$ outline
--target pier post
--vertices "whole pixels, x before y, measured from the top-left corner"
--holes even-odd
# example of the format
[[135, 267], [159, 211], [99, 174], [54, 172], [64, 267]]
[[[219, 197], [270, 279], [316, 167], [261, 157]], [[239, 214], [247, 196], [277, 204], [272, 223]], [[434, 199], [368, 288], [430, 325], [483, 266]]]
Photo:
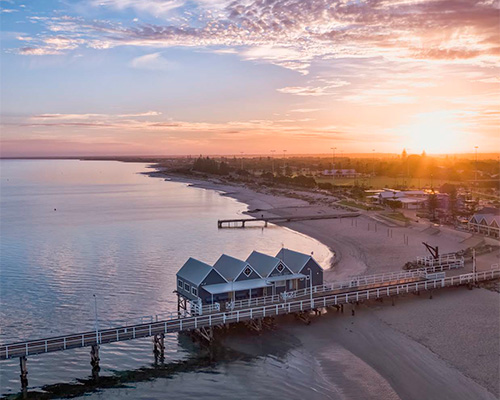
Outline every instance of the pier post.
[[100, 359], [99, 354], [99, 345], [96, 344], [91, 346], [91, 352], [90, 350], [91, 359], [90, 363], [92, 367], [92, 378], [96, 380], [99, 376], [100, 367], [99, 364]]
[[159, 362], [157, 361], [163, 362], [164, 358], [164, 348], [165, 350], [164, 341], [164, 337], [165, 337], [164, 333], [162, 333], [154, 335], [153, 340], [153, 347], [154, 345], [153, 351], [155, 358], [155, 363]]
[[28, 381], [27, 374], [28, 376], [27, 365], [27, 360], [26, 356], [23, 356], [19, 358], [20, 362], [20, 367], [21, 375], [20, 373], [21, 386], [23, 393], [27, 391]]

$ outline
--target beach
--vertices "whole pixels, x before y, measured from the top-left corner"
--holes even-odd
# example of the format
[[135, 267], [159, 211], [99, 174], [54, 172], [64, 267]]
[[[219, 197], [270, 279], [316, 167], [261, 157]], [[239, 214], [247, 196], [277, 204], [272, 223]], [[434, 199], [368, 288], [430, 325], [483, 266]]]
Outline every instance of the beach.
[[[396, 299], [395, 306], [385, 303], [369, 303], [356, 306], [354, 317], [349, 309], [344, 315], [331, 310], [321, 317], [315, 318], [309, 327], [292, 322], [287, 327], [295, 333], [304, 347], [315, 354], [326, 377], [335, 380], [338, 373], [338, 363], [331, 364], [341, 348], [352, 358], [350, 375], [343, 378], [351, 379], [356, 397], [344, 392], [345, 398], [378, 398], [382, 392], [387, 399], [494, 399], [500, 396], [499, 382], [500, 330], [500, 296], [498, 292], [477, 288], [471, 290], [462, 287], [433, 292], [431, 300], [428, 292], [417, 296], [411, 295]], [[331, 268], [324, 273], [327, 281], [344, 279], [350, 276], [401, 270], [405, 263], [427, 253], [422, 241], [439, 247], [441, 253], [453, 252], [484, 242], [484, 238], [444, 227], [438, 227], [416, 220], [406, 227], [380, 219], [375, 212], [367, 212], [355, 219], [340, 219], [305, 221], [279, 224], [314, 238], [329, 247], [335, 255]], [[256, 191], [246, 187], [169, 175], [172, 180], [182, 181], [197, 187], [218, 191], [248, 205], [250, 216], [284, 216], [344, 212], [344, 210], [319, 203], [311, 205], [300, 192], [293, 191], [292, 196], [281, 196], [260, 190]], [[477, 270], [486, 270], [499, 261], [499, 252], [495, 252], [477, 257]], [[363, 364], [373, 368], [370, 382], [378, 382], [377, 391], [363, 390]], [[498, 245], [498, 242], [487, 239], [488, 244]], [[375, 397], [369, 393], [379, 393]]]

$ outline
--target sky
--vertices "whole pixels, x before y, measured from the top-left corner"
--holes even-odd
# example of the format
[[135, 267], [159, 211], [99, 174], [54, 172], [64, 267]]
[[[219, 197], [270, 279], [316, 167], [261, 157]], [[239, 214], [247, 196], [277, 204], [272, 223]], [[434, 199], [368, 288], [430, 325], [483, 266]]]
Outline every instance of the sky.
[[0, 156], [21, 156], [275, 154], [334, 153], [400, 153], [404, 147], [408, 153], [463, 153], [500, 151], [500, 2], [485, 0], [97, 0], [0, 0], [1, 36], [0, 77]]

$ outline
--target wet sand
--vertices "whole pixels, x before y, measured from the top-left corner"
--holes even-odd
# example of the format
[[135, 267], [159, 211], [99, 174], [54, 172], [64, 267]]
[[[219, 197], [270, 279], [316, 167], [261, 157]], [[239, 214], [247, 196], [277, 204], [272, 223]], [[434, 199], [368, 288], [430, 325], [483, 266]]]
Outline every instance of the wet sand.
[[[358, 306], [355, 317], [345, 316], [340, 317], [331, 312], [315, 320], [307, 328], [296, 323], [289, 325], [306, 349], [314, 353], [320, 362], [323, 374], [334, 382], [341, 373], [346, 380], [352, 382], [353, 394], [344, 393], [345, 398], [424, 399], [494, 399], [500, 396], [499, 380], [500, 372], [500, 297], [499, 293], [481, 289], [468, 290], [463, 288], [435, 292], [431, 301], [426, 293], [419, 297], [409, 296], [396, 300], [396, 306], [371, 304]], [[414, 222], [408, 227], [402, 227], [395, 223], [386, 223], [372, 211], [352, 220], [317, 220], [280, 224], [319, 240], [336, 254], [332, 266], [325, 274], [325, 280], [343, 279], [353, 275], [400, 270], [406, 262], [427, 254], [422, 242], [439, 246], [442, 253], [460, 250], [483, 241], [482, 237], [441, 227], [433, 227], [424, 222]], [[173, 180], [184, 181], [199, 187], [220, 191], [248, 205], [250, 211], [257, 209], [256, 216], [291, 215], [344, 212], [335, 208], [311, 204], [300, 199], [261, 193], [244, 187], [173, 177]], [[499, 253], [478, 257], [478, 270], [490, 269], [491, 264], [499, 261]], [[371, 383], [364, 390], [364, 381]]]

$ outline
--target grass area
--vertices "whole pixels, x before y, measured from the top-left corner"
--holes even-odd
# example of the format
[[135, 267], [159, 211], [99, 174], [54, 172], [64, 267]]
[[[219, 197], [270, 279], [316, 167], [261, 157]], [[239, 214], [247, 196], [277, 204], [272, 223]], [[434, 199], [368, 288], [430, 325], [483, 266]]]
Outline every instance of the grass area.
[[329, 183], [340, 186], [352, 186], [356, 184], [374, 188], [375, 189], [380, 189], [388, 187], [391, 188], [402, 185], [406, 185], [410, 188], [416, 188], [431, 187], [431, 185], [437, 188], [445, 183], [455, 184], [459, 184], [459, 182], [437, 179], [430, 179], [409, 178], [411, 179], [403, 178], [396, 178], [385, 176], [378, 176], [370, 178], [336, 178], [319, 176], [315, 178], [316, 182], [321, 183]]
[[338, 203], [339, 204], [345, 206], [361, 209], [366, 210], [382, 210], [382, 208], [376, 206], [372, 206], [361, 203], [359, 203], [352, 201], [347, 200], [343, 200]]
[[384, 214], [382, 214], [386, 217], [404, 222], [406, 222], [411, 221], [401, 213], [399, 212], [393, 212]]

